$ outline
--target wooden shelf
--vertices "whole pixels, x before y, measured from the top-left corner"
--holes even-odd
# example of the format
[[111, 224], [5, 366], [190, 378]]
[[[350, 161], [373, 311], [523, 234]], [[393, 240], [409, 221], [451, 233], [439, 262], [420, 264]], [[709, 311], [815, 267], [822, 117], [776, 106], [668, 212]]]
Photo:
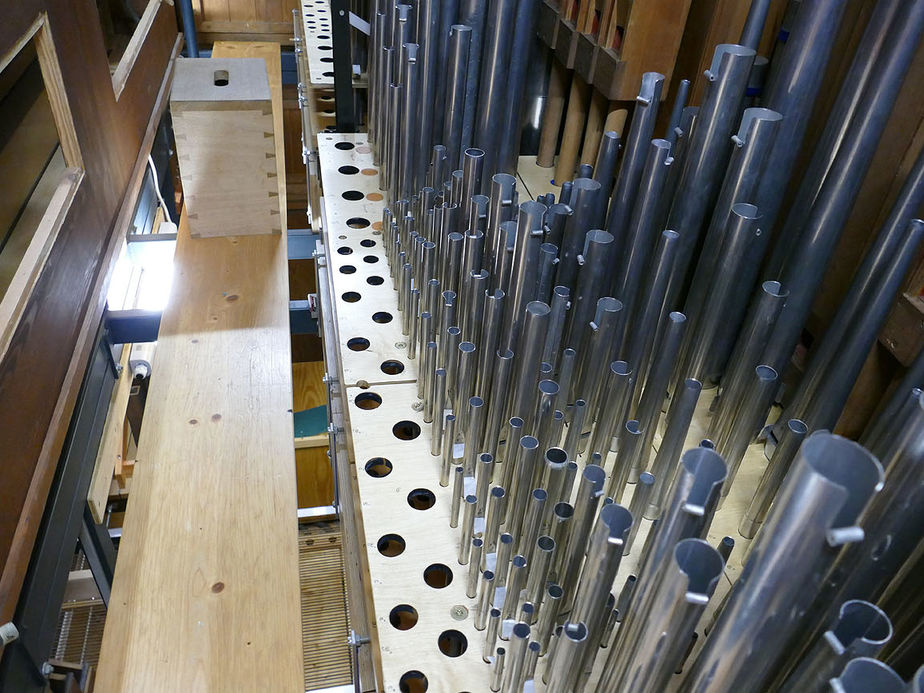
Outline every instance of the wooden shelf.
[[559, 3], [543, 0], [537, 24], [538, 37], [552, 50], [557, 60], [569, 70], [574, 70], [584, 80], [610, 101], [633, 101], [637, 95], [642, 73], [655, 71], [666, 75], [662, 98], [666, 97], [691, 0], [651, 0], [631, 5], [620, 32], [616, 30], [617, 15], [615, 0], [608, 1], [599, 21], [594, 21], [594, 0], [584, 0], [561, 4], [577, 5], [577, 18], [573, 20], [563, 14]]

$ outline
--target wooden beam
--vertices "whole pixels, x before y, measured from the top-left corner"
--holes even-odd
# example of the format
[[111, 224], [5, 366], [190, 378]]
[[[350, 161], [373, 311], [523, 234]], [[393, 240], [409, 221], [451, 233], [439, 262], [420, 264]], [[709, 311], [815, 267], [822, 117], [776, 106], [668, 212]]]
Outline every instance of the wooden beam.
[[121, 461], [124, 453], [124, 428], [125, 414], [131, 391], [132, 375], [129, 363], [131, 352], [131, 345], [123, 345], [123, 351], [120, 363], [122, 370], [118, 381], [113, 389], [106, 421], [92, 476], [87, 499], [94, 521], [98, 524], [102, 524], [105, 518], [105, 511], [114, 470]]

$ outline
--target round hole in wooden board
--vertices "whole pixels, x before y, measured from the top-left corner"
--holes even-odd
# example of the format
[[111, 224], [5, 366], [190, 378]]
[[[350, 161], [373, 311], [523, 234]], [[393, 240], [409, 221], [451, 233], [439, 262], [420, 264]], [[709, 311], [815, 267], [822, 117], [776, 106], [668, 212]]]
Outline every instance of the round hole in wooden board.
[[343, 255], [349, 255], [353, 253], [353, 249], [347, 246], [342, 246], [337, 249], [338, 254]]
[[467, 638], [459, 631], [453, 629], [442, 632], [438, 638], [438, 646], [441, 652], [448, 657], [455, 658], [464, 654], [468, 646]]
[[392, 314], [384, 311], [381, 311], [374, 313], [372, 317], [373, 321], [379, 324], [385, 324], [390, 323], [393, 319]]
[[366, 280], [369, 285], [376, 286], [382, 285], [384, 282], [384, 278], [380, 276], [376, 275], [372, 275], [366, 279]]
[[400, 555], [406, 550], [406, 542], [402, 536], [394, 533], [388, 533], [379, 538], [376, 544], [378, 552], [382, 555], [388, 557], [395, 557]]
[[399, 630], [409, 630], [415, 626], [418, 620], [418, 612], [413, 606], [406, 604], [399, 604], [391, 609], [389, 616], [389, 621], [392, 626]]
[[360, 241], [360, 246], [368, 248], [373, 247], [377, 244], [374, 240], [370, 239], [364, 239]]
[[411, 491], [407, 497], [408, 504], [414, 509], [423, 511], [432, 508], [436, 501], [435, 494], [427, 488], [419, 488]]
[[381, 364], [381, 369], [383, 373], [390, 375], [397, 375], [401, 373], [406, 369], [402, 362], [394, 360], [387, 360]]
[[378, 408], [382, 404], [382, 400], [381, 396], [373, 392], [363, 392], [354, 397], [354, 402], [358, 408], [365, 410], [370, 410]]
[[344, 265], [339, 268], [339, 272], [345, 274], [352, 274], [356, 272], [356, 267], [352, 265]]
[[352, 291], [348, 291], [343, 293], [341, 297], [345, 302], [349, 303], [353, 303], [357, 302], [361, 300], [361, 296], [358, 292]]
[[419, 424], [412, 421], [404, 420], [396, 423], [393, 427], [393, 433], [398, 439], [408, 441], [416, 439], [420, 435], [421, 431]]
[[362, 351], [367, 350], [370, 346], [369, 340], [363, 337], [356, 337], [350, 338], [347, 342], [347, 346], [350, 350], [355, 351]]
[[338, 172], [345, 175], [354, 175], [360, 172], [357, 167], [350, 165], [345, 165], [338, 168]]
[[424, 582], [429, 586], [435, 589], [441, 589], [446, 587], [453, 582], [453, 572], [449, 567], [441, 563], [434, 563], [425, 568], [423, 574]]
[[414, 669], [403, 674], [399, 680], [399, 689], [400, 693], [425, 693], [428, 689], [428, 682], [427, 677], [421, 672]]
[[345, 200], [352, 201], [357, 201], [362, 200], [364, 196], [362, 192], [355, 190], [346, 190], [341, 195]]
[[367, 461], [364, 467], [365, 470], [368, 475], [374, 478], [382, 478], [389, 475], [393, 469], [393, 465], [391, 461], [385, 458], [380, 457], [376, 457]]
[[352, 217], [347, 220], [346, 223], [347, 226], [352, 229], [360, 229], [367, 228], [370, 224], [369, 220], [363, 217]]

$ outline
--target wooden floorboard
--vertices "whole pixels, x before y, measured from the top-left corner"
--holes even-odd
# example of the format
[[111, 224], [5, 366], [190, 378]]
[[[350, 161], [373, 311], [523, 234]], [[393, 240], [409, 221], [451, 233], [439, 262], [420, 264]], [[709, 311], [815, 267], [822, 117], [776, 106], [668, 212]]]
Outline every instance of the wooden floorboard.
[[352, 680], [350, 650], [348, 642], [349, 628], [344, 581], [342, 547], [339, 523], [320, 523], [300, 529], [299, 544], [299, 564], [302, 600], [302, 627], [304, 646], [305, 691], [349, 684]]

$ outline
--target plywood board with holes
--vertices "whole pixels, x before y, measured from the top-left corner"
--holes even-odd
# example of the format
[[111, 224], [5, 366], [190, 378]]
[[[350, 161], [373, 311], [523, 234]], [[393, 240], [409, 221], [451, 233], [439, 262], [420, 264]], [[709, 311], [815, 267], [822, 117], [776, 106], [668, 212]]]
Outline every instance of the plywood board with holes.
[[[476, 601], [465, 596], [467, 567], [457, 564], [458, 531], [449, 527], [451, 489], [438, 486], [438, 459], [429, 455], [430, 427], [412, 407], [416, 399], [416, 384], [410, 383], [346, 389], [361, 511], [366, 534], [362, 539], [368, 560], [378, 638], [380, 642], [384, 691], [392, 693], [408, 689], [407, 672], [418, 672], [426, 677], [430, 691], [488, 690], [490, 668], [480, 659], [484, 636], [473, 628]], [[440, 650], [441, 633], [455, 630], [463, 637], [467, 648], [461, 656], [449, 657]], [[403, 545], [400, 555], [384, 555], [377, 546], [385, 535], [397, 535], [384, 550]], [[381, 404], [372, 410], [357, 407], [356, 396], [381, 398]], [[383, 477], [381, 464], [366, 470], [368, 461], [382, 457], [393, 468]], [[444, 587], [429, 586], [424, 576], [429, 566], [441, 566], [426, 573], [434, 584], [451, 574], [451, 582]]]
[[554, 169], [541, 167], [536, 164], [536, 156], [521, 156], [518, 160], [517, 176], [519, 180], [518, 186], [520, 190], [520, 202], [525, 201], [524, 196], [534, 200], [538, 195], [551, 192], [555, 194], [557, 200], [560, 194], [561, 188], [553, 183]]
[[328, 0], [305, 0], [301, 5], [302, 19], [304, 27], [305, 49], [307, 53], [309, 70], [309, 86], [313, 88], [322, 87], [332, 88], [334, 84], [332, 39], [330, 5]]
[[204, 58], [200, 59], [178, 59], [171, 97], [171, 105], [179, 166], [192, 236], [201, 237], [279, 233], [282, 229], [278, 170], [284, 166], [284, 159], [277, 160], [276, 138], [282, 139], [282, 132], [276, 133], [271, 95], [265, 62], [258, 58]]
[[419, 357], [408, 359], [408, 336], [402, 333], [402, 314], [398, 306], [398, 296], [382, 244], [381, 221], [384, 207], [383, 194], [379, 189], [378, 168], [373, 165], [371, 151], [365, 135], [341, 134], [319, 134], [318, 141], [324, 199], [324, 219], [323, 238], [331, 280], [341, 358], [342, 384], [416, 381]]

